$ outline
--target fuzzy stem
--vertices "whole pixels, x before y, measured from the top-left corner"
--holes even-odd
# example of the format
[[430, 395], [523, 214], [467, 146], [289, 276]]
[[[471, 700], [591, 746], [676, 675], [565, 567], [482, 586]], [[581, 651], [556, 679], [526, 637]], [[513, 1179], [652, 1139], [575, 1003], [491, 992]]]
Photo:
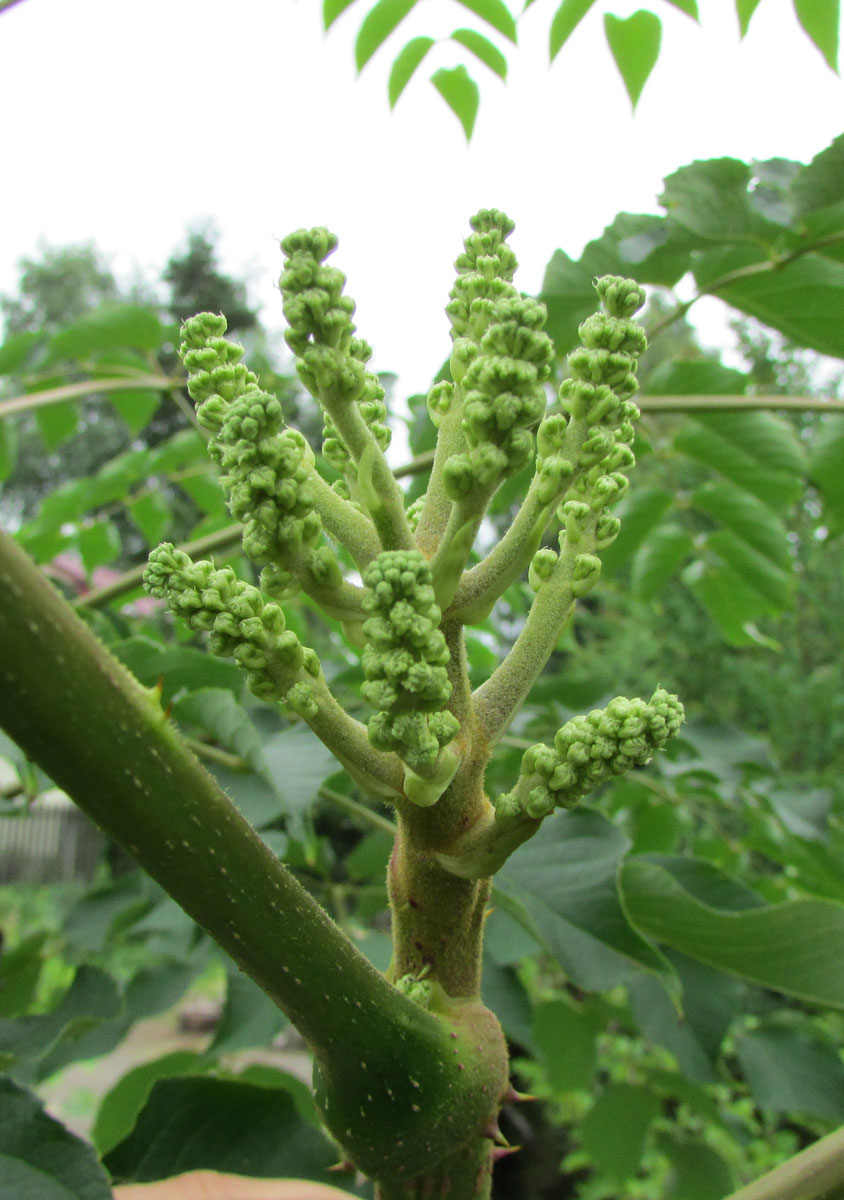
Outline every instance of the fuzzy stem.
[[321, 517], [325, 529], [333, 540], [342, 544], [347, 548], [359, 569], [363, 569], [377, 554], [381, 549], [377, 531], [369, 518], [348, 501], [344, 499], [321, 477], [314, 466], [309, 473], [309, 484], [314, 494], [315, 506]]
[[402, 793], [404, 773], [402, 765], [396, 756], [376, 749], [371, 745], [366, 727], [347, 713], [330, 690], [324, 678], [321, 674], [318, 678], [307, 678], [307, 686], [317, 707], [316, 712], [303, 711], [303, 719], [364, 789], [381, 799], [387, 798], [393, 800]]
[[485, 559], [464, 573], [454, 596], [448, 615], [470, 624], [488, 614], [495, 602], [512, 582], [526, 570], [559, 501], [556, 495], [550, 504], [539, 501], [539, 479], [535, 475], [529, 490], [515, 518], [503, 536]]
[[462, 412], [461, 389], [456, 385], [451, 406], [443, 417], [439, 426], [431, 476], [417, 527], [416, 538], [419, 549], [429, 559], [433, 558], [441, 542], [453, 508], [453, 502], [446, 493], [443, 480], [444, 467], [451, 456], [465, 450], [465, 440], [461, 428]]
[[591, 547], [595, 520], [593, 516], [583, 542], [572, 546], [566, 542], [551, 577], [540, 586], [524, 626], [507, 656], [486, 682], [472, 694], [479, 728], [492, 746], [503, 735], [548, 661], [573, 611], [575, 600], [574, 583], [575, 561], [577, 554]]
[[337, 385], [319, 386], [318, 399], [331, 418], [357, 466], [359, 498], [369, 512], [384, 549], [410, 549], [416, 546], [405, 515], [404, 497], [377, 441], [356, 404], [351, 402]]
[[449, 607], [457, 589], [494, 488], [483, 488], [474, 492], [468, 497], [453, 504], [449, 518], [441, 537], [432, 561], [433, 583], [438, 604], [444, 610]]

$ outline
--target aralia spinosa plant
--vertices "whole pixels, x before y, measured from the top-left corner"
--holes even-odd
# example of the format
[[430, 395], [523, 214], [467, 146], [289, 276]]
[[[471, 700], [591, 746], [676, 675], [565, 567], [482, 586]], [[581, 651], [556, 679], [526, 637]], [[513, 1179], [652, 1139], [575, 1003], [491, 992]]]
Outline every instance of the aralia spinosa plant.
[[[356, 333], [343, 273], [325, 263], [337, 240], [323, 228], [294, 232], [281, 243], [286, 259], [280, 286], [298, 373], [324, 414], [323, 457], [342, 477], [331, 486], [319, 472], [314, 452], [242, 362], [242, 348], [225, 339], [225, 318], [205, 313], [185, 322], [181, 352], [194, 402], [233, 515], [244, 524], [243, 553], [261, 569], [260, 587], [165, 544], [151, 553], [144, 584], [194, 630], [207, 632], [212, 652], [236, 658], [253, 693], [306, 721], [364, 792], [395, 807], [399, 831], [388, 870], [394, 956], [385, 985], [400, 1006], [376, 1033], [349, 981], [350, 1020], [306, 1014], [322, 982], [299, 975], [280, 999], [315, 1049], [315, 1094], [325, 1122], [352, 1163], [376, 1181], [381, 1199], [422, 1197], [479, 1200], [489, 1194], [500, 1104], [510, 1095], [506, 1049], [499, 1024], [479, 1000], [483, 927], [494, 872], [558, 808], [569, 808], [610, 777], [647, 762], [679, 727], [684, 715], [678, 699], [658, 688], [649, 700], [616, 698], [605, 708], [567, 722], [550, 745], [531, 746], [509, 793], [489, 797], [483, 782], [493, 751], [551, 656], [575, 606], [599, 581], [601, 552], [619, 533], [611, 507], [627, 490], [635, 418], [636, 362], [645, 347], [645, 333], [633, 319], [645, 296], [635, 281], [612, 276], [595, 281], [600, 310], [583, 323], [556, 406], [547, 412], [553, 346], [543, 330], [545, 308], [515, 289], [510, 219], [494, 209], [473, 217], [447, 311], [452, 325], [451, 380], [434, 384], [427, 402], [438, 436], [430, 483], [424, 496], [409, 506], [384, 457], [390, 438], [382, 386], [367, 366], [372, 350]], [[374, 711], [364, 726], [334, 698], [316, 654], [287, 629], [282, 604], [300, 590], [343, 625], [362, 656], [363, 697]], [[463, 629], [485, 618], [508, 586], [526, 572], [536, 597], [513, 648], [480, 688], [470, 689]], [[472, 564], [473, 549], [487, 506], [504, 479], [534, 460], [534, 476], [510, 529], [486, 557]], [[542, 543], [559, 524], [556, 546]], [[225, 887], [239, 886], [230, 870]]]

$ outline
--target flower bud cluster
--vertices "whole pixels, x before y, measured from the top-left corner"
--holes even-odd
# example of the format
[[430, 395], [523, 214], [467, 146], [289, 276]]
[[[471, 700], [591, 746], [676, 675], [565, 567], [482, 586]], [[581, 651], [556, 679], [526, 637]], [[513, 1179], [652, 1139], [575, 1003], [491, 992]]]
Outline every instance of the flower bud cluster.
[[643, 765], [679, 730], [684, 718], [683, 708], [678, 698], [658, 688], [649, 701], [616, 697], [607, 707], [572, 719], [557, 732], [553, 748], [538, 743], [526, 751], [522, 760], [520, 780], [512, 792], [500, 797], [496, 805], [496, 821], [507, 823], [527, 818], [542, 819], [558, 808], [569, 808], [610, 778], [624, 773], [632, 767]]
[[472, 232], [464, 241], [464, 251], [455, 261], [457, 275], [446, 310], [452, 325], [452, 335], [457, 353], [457, 372], [452, 374], [458, 383], [462, 377], [460, 369], [461, 353], [471, 353], [471, 347], [463, 345], [464, 339], [477, 344], [489, 323], [492, 305], [499, 298], [519, 295], [512, 282], [518, 264], [516, 257], [506, 240], [515, 227], [514, 222], [498, 209], [480, 210], [470, 221]]
[[384, 551], [372, 561], [363, 576], [367, 590], [363, 607], [371, 615], [362, 626], [366, 641], [362, 661], [366, 681], [362, 687], [363, 696], [377, 711], [368, 722], [369, 738], [377, 749], [395, 752], [413, 772], [423, 775], [435, 767], [441, 748], [453, 739], [459, 730], [459, 722], [446, 708], [452, 690], [447, 671], [449, 652], [439, 625], [441, 613], [435, 602], [430, 567], [419, 551]]
[[[194, 562], [185, 552], [175, 549], [172, 543], [164, 543], [152, 551], [144, 575], [144, 586], [151, 595], [166, 600], [171, 611], [184, 619], [191, 629], [209, 633], [209, 648], [217, 655], [234, 658], [246, 673], [247, 686], [262, 700], [275, 701], [286, 699], [295, 677], [301, 672], [316, 678], [320, 672], [318, 657], [312, 649], [303, 647], [294, 633], [286, 628], [284, 615], [279, 605], [265, 602], [259, 589], [238, 579], [231, 567], [217, 568], [209, 561]], [[294, 685], [301, 688], [303, 681], [297, 680]]]
[[[280, 278], [284, 314], [289, 326], [284, 337], [296, 356], [299, 375], [310, 392], [319, 399], [321, 392], [329, 391], [358, 406], [382, 451], [389, 445], [391, 432], [386, 422], [385, 392], [377, 376], [365, 368], [373, 350], [364, 340], [354, 337], [354, 301], [342, 293], [347, 279], [340, 269], [324, 266], [324, 261], [337, 245], [337, 237], [323, 228], [297, 230], [280, 243], [285, 256], [285, 268]], [[343, 473], [350, 468], [351, 456], [330, 416], [326, 413], [324, 429], [324, 455], [331, 465]]]
[[[636, 374], [637, 362], [647, 345], [644, 329], [630, 318], [645, 302], [644, 290], [634, 281], [613, 276], [604, 276], [595, 284], [603, 309], [588, 318], [578, 328], [582, 344], [568, 356], [570, 376], [560, 387], [560, 404], [571, 420], [586, 425], [585, 436], [581, 439], [575, 466], [583, 471], [567, 498], [585, 502], [593, 512], [600, 511], [620, 498], [629, 486], [624, 472], [636, 464], [631, 445], [634, 435], [633, 422], [639, 417], [639, 409], [630, 398], [638, 389]], [[608, 524], [598, 537], [605, 546], [612, 540]], [[563, 510], [561, 520], [567, 520]]]
[[[301, 583], [287, 565], [304, 551], [310, 550], [321, 535], [322, 526], [309, 480], [315, 456], [301, 433], [284, 427], [280, 401], [259, 388], [257, 379], [237, 363], [243, 348], [223, 339], [225, 318], [203, 313], [184, 323], [182, 350], [184, 362], [190, 374], [188, 387], [191, 394], [204, 397], [197, 415], [212, 434], [208, 452], [221, 468], [221, 481], [232, 516], [244, 523], [243, 549], [255, 564], [267, 566], [266, 588], [279, 598], [296, 593]], [[236, 363], [234, 384], [228, 381], [232, 363]]]
[[218, 433], [229, 405], [247, 390], [258, 387], [258, 378], [240, 362], [243, 354], [243, 346], [224, 339], [227, 326], [225, 317], [217, 314], [201, 313], [185, 322], [181, 329], [180, 355], [189, 377], [187, 389], [196, 406], [197, 421], [213, 434]]
[[244, 553], [257, 564], [281, 563], [314, 544], [321, 534], [321, 521], [309, 480], [314, 455], [306, 440], [298, 431], [283, 428], [281, 406], [275, 398], [256, 388], [248, 390], [230, 406], [219, 432], [213, 440], [209, 449], [222, 468], [221, 479], [232, 515], [245, 523], [243, 539]]
[[460, 499], [479, 489], [496, 487], [504, 476], [517, 470], [529, 460], [535, 444], [530, 428], [538, 423], [546, 408], [545, 382], [550, 373], [553, 350], [551, 341], [542, 329], [546, 316], [544, 304], [515, 294], [489, 303], [489, 323], [479, 342], [478, 349], [462, 379], [464, 397], [462, 428], [468, 448], [466, 452], [452, 455], [445, 467], [444, 482], [451, 499]]

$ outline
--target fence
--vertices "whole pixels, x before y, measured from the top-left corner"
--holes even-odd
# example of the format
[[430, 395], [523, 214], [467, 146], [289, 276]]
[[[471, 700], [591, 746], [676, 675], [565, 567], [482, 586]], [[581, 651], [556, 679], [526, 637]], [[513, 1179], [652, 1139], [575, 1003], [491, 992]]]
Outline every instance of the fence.
[[42, 797], [27, 813], [0, 818], [0, 884], [18, 882], [51, 883], [72, 880], [90, 880], [103, 851], [105, 839], [84, 814], [67, 801], [43, 803]]

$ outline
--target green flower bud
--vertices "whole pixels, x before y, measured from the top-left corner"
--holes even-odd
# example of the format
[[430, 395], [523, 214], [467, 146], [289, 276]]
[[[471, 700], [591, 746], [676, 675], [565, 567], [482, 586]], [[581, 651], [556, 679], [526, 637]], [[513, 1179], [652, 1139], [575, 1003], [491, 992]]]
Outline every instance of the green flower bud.
[[585, 595], [597, 584], [601, 569], [601, 561], [593, 554], [580, 554], [575, 559], [574, 570], [572, 582], [572, 593], [577, 599]]
[[550, 578], [558, 561], [558, 555], [550, 547], [545, 547], [536, 552], [532, 560], [529, 570], [529, 584], [534, 591], [538, 591], [542, 584]]

